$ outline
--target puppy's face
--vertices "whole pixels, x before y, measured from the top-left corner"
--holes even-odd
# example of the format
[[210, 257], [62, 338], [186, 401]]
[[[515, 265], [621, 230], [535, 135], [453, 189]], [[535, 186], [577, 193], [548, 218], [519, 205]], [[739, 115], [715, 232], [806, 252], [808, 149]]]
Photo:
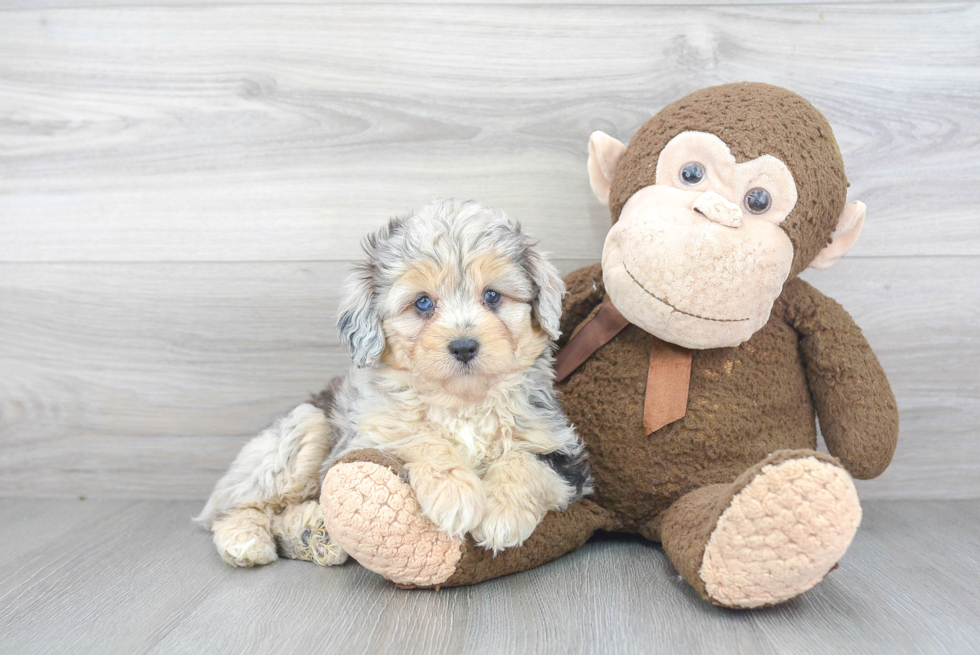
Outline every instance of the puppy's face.
[[383, 301], [386, 306], [382, 325], [388, 345], [381, 361], [395, 368], [409, 370], [422, 379], [441, 383], [452, 391], [467, 392], [485, 385], [489, 379], [527, 368], [545, 349], [549, 339], [532, 320], [532, 303], [535, 293], [531, 280], [520, 266], [504, 257], [491, 252], [478, 255], [459, 268], [446, 262], [419, 261], [411, 263], [408, 271], [398, 279]]
[[[347, 339], [357, 362], [359, 339], [371, 345], [377, 354], [360, 365], [380, 364], [411, 372], [414, 380], [437, 386], [458, 397], [480, 396], [490, 388], [494, 380], [529, 367], [545, 351], [551, 338], [556, 338], [563, 286], [555, 268], [542, 258], [528, 238], [501, 214], [469, 202], [442, 201], [428, 205], [409, 217], [391, 222], [388, 228], [367, 241], [369, 260], [358, 272], [340, 321], [342, 335], [348, 325]], [[356, 319], [357, 308], [377, 317], [375, 326], [350, 330], [352, 323], [371, 324], [371, 320]], [[378, 330], [373, 339], [364, 339], [365, 331]]]

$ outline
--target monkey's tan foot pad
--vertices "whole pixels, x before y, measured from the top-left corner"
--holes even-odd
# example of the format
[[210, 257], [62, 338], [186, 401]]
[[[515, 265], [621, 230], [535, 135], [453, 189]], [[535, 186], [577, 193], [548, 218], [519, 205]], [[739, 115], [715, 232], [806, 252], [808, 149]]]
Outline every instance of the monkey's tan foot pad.
[[832, 463], [810, 456], [765, 465], [753, 479], [733, 497], [731, 503], [721, 515], [706, 545], [700, 573], [708, 594], [719, 605], [736, 608], [748, 608], [779, 604], [805, 592], [821, 581], [836, 565], [850, 544], [861, 520], [861, 510], [856, 489], [850, 475], [842, 468]]
[[443, 533], [423, 514], [411, 487], [385, 464], [368, 461], [342, 461], [327, 471], [322, 488], [321, 503], [327, 531], [338, 544], [363, 566], [400, 585], [425, 587], [439, 585], [454, 574], [462, 553], [462, 542]]

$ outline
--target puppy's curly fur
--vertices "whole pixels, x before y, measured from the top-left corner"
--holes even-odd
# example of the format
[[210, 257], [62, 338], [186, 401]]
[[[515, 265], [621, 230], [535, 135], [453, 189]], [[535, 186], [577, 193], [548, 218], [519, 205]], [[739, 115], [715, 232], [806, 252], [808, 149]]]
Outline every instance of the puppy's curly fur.
[[424, 513], [442, 530], [458, 538], [470, 532], [479, 544], [495, 551], [523, 543], [547, 511], [559, 510], [591, 491], [591, 478], [583, 448], [557, 402], [553, 384], [553, 349], [557, 338], [564, 285], [557, 272], [520, 228], [502, 213], [466, 201], [444, 200], [430, 203], [409, 216], [395, 218], [364, 242], [367, 259], [352, 272], [338, 321], [341, 337], [350, 349], [355, 367], [245, 445], [196, 520], [212, 530], [218, 551], [227, 562], [240, 567], [269, 563], [279, 555], [330, 565], [343, 562], [347, 556], [326, 534], [315, 502], [325, 473], [335, 460], [353, 450], [376, 447], [403, 463]]

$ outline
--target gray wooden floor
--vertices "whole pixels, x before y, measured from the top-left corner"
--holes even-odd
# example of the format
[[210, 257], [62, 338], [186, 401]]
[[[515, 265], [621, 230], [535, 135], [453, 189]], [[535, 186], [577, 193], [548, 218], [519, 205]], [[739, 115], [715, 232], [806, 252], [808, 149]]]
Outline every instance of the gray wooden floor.
[[700, 600], [676, 574], [659, 548], [637, 539], [604, 536], [548, 566], [474, 587], [436, 592], [398, 590], [354, 563], [326, 570], [304, 562], [283, 561], [253, 570], [233, 570], [218, 559], [207, 535], [188, 520], [199, 504], [185, 501], [125, 501], [0, 500], [0, 653], [176, 653], [573, 653], [577, 652], [642, 653], [980, 653], [980, 501], [875, 501], [866, 503], [863, 525], [839, 569], [809, 594], [777, 608], [746, 612], [718, 609]]

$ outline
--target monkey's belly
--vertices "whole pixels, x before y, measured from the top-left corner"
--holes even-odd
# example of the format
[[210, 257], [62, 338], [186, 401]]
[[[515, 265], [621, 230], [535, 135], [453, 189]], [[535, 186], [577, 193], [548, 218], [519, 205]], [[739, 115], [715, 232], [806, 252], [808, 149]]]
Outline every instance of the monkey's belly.
[[815, 416], [794, 331], [779, 319], [774, 319], [746, 343], [734, 348], [694, 351], [687, 415], [650, 435], [642, 434], [643, 405], [652, 336], [631, 325], [595, 354], [561, 387], [564, 409], [589, 449], [598, 504], [617, 512], [627, 530], [639, 530], [685, 493], [708, 484], [732, 482], [746, 469], [777, 449], [815, 448], [816, 440]]

